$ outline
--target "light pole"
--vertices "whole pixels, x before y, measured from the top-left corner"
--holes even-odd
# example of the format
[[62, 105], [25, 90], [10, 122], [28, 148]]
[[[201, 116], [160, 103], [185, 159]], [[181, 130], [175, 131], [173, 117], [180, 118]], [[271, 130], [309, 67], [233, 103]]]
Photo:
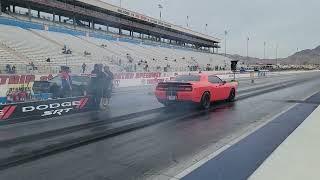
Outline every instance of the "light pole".
[[[298, 62], [298, 58], [296, 58], [296, 65], [300, 64]], [[299, 48], [298, 47], [296, 52], [298, 53], [299, 52]]]
[[189, 27], [189, 16], [185, 17], [187, 18], [187, 27]]
[[227, 36], [228, 32], [226, 29], [224, 33], [225, 35], [225, 58], [224, 63], [224, 67], [225, 69], [227, 65], [226, 61], [227, 57]]
[[227, 54], [227, 37], [228, 31], [226, 30], [224, 31], [225, 37], [225, 58]]
[[247, 37], [247, 60], [249, 60], [249, 37]]
[[266, 57], [266, 42], [264, 42], [264, 57], [263, 55], [265, 61]]
[[160, 20], [162, 20], [162, 12], [163, 6], [160, 4], [158, 4], [158, 7], [160, 11]]
[[208, 34], [207, 31], [208, 24], [205, 24], [205, 34]]
[[275, 51], [276, 55], [276, 59], [275, 57], [276, 61], [276, 66], [278, 66], [278, 44], [276, 44], [276, 53]]

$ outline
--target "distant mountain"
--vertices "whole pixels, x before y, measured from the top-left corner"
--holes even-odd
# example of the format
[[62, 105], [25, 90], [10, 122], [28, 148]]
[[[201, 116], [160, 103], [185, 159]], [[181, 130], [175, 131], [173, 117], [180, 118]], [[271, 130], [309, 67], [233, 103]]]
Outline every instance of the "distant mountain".
[[236, 54], [234, 55], [227, 55], [230, 59], [237, 60], [238, 60], [247, 64], [255, 64], [259, 63], [266, 64], [274, 64], [278, 63], [283, 64], [305, 65], [310, 64], [320, 64], [320, 46], [317, 47], [313, 49], [307, 49], [297, 52], [292, 55], [287, 57], [288, 58], [271, 59], [263, 59], [251, 57], [247, 57]]
[[317, 47], [313, 49], [308, 49], [297, 52], [294, 54], [284, 59], [284, 63], [287, 64], [297, 64], [301, 65], [310, 64], [320, 64], [320, 46]]
[[[226, 56], [233, 60], [237, 60], [241, 62], [244, 62], [246, 64], [261, 64], [259, 63], [264, 64], [276, 64], [276, 60], [274, 59], [262, 59], [253, 57], [249, 57], [243, 56], [237, 54], [231, 55], [229, 54]], [[282, 60], [280, 59], [278, 59], [279, 62], [278, 63]]]

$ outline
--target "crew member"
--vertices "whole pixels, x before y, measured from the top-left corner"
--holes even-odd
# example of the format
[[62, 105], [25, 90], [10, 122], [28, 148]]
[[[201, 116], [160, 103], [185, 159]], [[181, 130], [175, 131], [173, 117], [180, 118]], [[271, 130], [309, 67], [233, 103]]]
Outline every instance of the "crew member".
[[94, 69], [91, 73], [90, 90], [90, 92], [93, 98], [93, 105], [95, 109], [99, 109], [100, 107], [101, 99], [103, 96], [103, 90], [104, 86], [103, 86], [105, 79], [105, 73], [103, 73], [102, 68], [103, 66], [100, 64], [96, 64], [94, 65]]
[[66, 97], [70, 97], [71, 95], [72, 87], [72, 83], [71, 76], [69, 74], [70, 72], [69, 67], [66, 66], [62, 66], [61, 69], [60, 78], [61, 76], [61, 85], [62, 83], [61, 87], [60, 96], [62, 98]]
[[104, 85], [103, 100], [103, 104], [104, 108], [107, 108], [110, 102], [112, 92], [113, 84], [114, 75], [113, 74], [110, 70], [109, 66], [104, 66], [105, 80]]

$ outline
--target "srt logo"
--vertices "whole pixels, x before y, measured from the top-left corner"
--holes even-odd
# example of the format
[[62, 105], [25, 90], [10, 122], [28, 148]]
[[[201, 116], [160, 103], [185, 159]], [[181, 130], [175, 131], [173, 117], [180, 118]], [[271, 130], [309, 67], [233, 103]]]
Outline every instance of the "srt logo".
[[34, 106], [30, 106], [22, 107], [22, 112], [24, 113], [38, 111], [42, 112], [43, 110], [43, 114], [41, 116], [60, 115], [67, 113], [74, 109], [83, 109], [88, 101], [88, 98], [82, 98], [82, 99], [78, 101], [74, 101], [59, 103], [46, 104]]

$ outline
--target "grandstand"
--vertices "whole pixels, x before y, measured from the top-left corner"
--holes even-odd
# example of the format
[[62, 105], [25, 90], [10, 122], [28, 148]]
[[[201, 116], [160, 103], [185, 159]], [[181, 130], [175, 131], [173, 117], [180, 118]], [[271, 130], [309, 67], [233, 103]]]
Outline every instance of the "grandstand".
[[[137, 37], [115, 34], [111, 32], [98, 29], [92, 29], [78, 25], [71, 25], [65, 22], [53, 22], [47, 18], [42, 19], [37, 17], [31, 17], [7, 11], [0, 16], [0, 61], [1, 71], [8, 64], [16, 66], [18, 71], [25, 73], [29, 71], [27, 67], [32, 63], [37, 67], [36, 72], [57, 72], [60, 66], [65, 64], [71, 67], [74, 72], [80, 72], [81, 66], [85, 62], [91, 69], [95, 63], [107, 64], [115, 71], [189, 71], [191, 67], [196, 66], [204, 70], [210, 64], [210, 68], [217, 67], [227, 68], [230, 60], [226, 57], [215, 54], [207, 48], [193, 48], [190, 46], [159, 41], [153, 41], [149, 39], [141, 39]], [[69, 50], [68, 54], [65, 50]]]

